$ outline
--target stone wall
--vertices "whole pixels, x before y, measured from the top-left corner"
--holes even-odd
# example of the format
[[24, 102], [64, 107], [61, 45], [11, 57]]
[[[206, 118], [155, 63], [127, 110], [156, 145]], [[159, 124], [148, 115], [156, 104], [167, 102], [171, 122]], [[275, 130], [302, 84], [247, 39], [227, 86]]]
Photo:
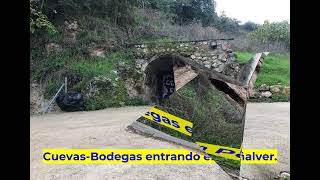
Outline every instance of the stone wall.
[[236, 59], [235, 55], [230, 48], [230, 44], [228, 42], [218, 41], [206, 41], [202, 42], [193, 42], [177, 43], [179, 42], [166, 43], [142, 44], [134, 45], [131, 47], [134, 52], [136, 60], [136, 67], [143, 73], [147, 64], [154, 60], [163, 55], [173, 54], [177, 54], [189, 59], [196, 63], [205, 67], [209, 69], [209, 70], [213, 70], [228, 76], [236, 80], [240, 72], [240, 64], [235, 61]]
[[[117, 78], [115, 78], [111, 75], [103, 75], [92, 79], [82, 91], [88, 105], [89, 109], [94, 109], [108, 107], [125, 105], [134, 101], [157, 102], [162, 100], [160, 97], [163, 90], [159, 87], [158, 82], [162, 82], [165, 75], [174, 75], [175, 87], [175, 91], [187, 83], [200, 74], [204, 76], [231, 84], [227, 84], [228, 88], [233, 90], [228, 90], [231, 101], [233, 100], [237, 103], [243, 104], [247, 97], [246, 93], [247, 89], [240, 87], [233, 88], [232, 84], [238, 86], [243, 86], [239, 80], [240, 75], [243, 74], [244, 66], [236, 61], [236, 56], [233, 52], [230, 45], [227, 41], [204, 41], [202, 42], [182, 42], [160, 43], [151, 43], [128, 45], [126, 50], [131, 51], [134, 58], [135, 66], [129, 65], [125, 65], [121, 60], [116, 66], [116, 70], [112, 71]], [[103, 48], [91, 53], [91, 56], [104, 56]], [[49, 50], [58, 48], [51, 44]], [[236, 97], [240, 97], [241, 101]]]
[[[238, 82], [243, 65], [236, 61], [236, 56], [233, 52], [230, 44], [226, 41], [205, 41], [201, 42], [182, 42], [160, 43], [152, 43], [129, 45], [135, 57], [136, 70], [144, 76], [145, 84], [140, 88], [144, 89], [146, 99], [151, 99], [147, 97], [154, 96], [155, 92], [154, 85], [145, 85], [152, 83], [147, 81], [156, 77], [151, 78], [149, 74], [157, 74], [164, 65], [155, 61], [172, 61], [174, 66], [175, 76], [175, 82], [177, 85], [178, 89], [185, 84], [194, 78], [197, 74], [205, 72], [213, 73], [218, 76], [224, 75], [226, 77], [234, 81]], [[152, 70], [148, 69], [153, 63], [151, 62], [156, 62], [157, 66], [151, 68], [155, 72], [147, 72]], [[191, 74], [183, 73], [188, 66]], [[194, 71], [196, 66], [200, 67], [201, 71]], [[181, 59], [183, 66], [179, 65]], [[239, 94], [238, 89], [234, 90]], [[168, 65], [168, 69], [173, 67]], [[243, 96], [242, 98], [246, 98], [248, 96]], [[224, 81], [224, 77], [220, 80]], [[183, 75], [178, 77], [178, 74]], [[246, 90], [242, 89], [241, 92]]]

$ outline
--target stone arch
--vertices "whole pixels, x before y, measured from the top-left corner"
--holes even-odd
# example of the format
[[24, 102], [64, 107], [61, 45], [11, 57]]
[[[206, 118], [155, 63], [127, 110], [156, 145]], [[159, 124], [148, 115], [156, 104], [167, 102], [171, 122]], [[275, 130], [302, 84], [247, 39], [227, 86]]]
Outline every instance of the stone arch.
[[188, 65], [183, 59], [173, 55], [174, 54], [163, 54], [161, 55], [157, 55], [152, 57], [150, 61], [146, 67], [144, 73], [144, 78], [145, 100], [149, 102], [158, 104], [162, 102], [162, 100], [169, 97], [172, 93], [176, 91], [174, 79], [174, 68]]

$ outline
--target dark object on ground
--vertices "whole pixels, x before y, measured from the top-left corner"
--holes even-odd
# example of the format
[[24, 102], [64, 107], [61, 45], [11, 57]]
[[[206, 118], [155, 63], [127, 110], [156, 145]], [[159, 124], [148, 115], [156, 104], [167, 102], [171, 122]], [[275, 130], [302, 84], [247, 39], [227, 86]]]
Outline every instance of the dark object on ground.
[[56, 102], [62, 111], [70, 112], [77, 111], [83, 111], [84, 109], [84, 100], [82, 94], [78, 92], [67, 92], [69, 93], [64, 93], [59, 95], [56, 99]]

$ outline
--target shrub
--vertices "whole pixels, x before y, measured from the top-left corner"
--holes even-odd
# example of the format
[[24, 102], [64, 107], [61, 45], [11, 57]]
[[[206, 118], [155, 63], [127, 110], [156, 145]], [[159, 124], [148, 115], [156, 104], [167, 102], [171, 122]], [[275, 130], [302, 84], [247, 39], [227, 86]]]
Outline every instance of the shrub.
[[279, 42], [262, 43], [262, 42], [256, 40], [252, 40], [248, 35], [238, 35], [240, 36], [236, 36], [234, 40], [229, 42], [233, 45], [232, 48], [236, 51], [243, 51], [254, 52], [254, 53], [266, 51], [271, 52], [284, 54], [288, 54], [289, 52], [289, 50], [285, 47], [283, 43]]
[[88, 15], [98, 17], [110, 17], [115, 25], [125, 26], [129, 25], [133, 23], [133, 17], [132, 15], [133, 9], [136, 4], [136, 0], [84, 0], [86, 1], [80, 0], [48, 0], [44, 5], [45, 14], [49, 15], [53, 19], [57, 17], [58, 15], [62, 16], [66, 18], [78, 17], [82, 15]]
[[259, 26], [259, 25], [253, 22], [249, 21], [247, 22], [242, 25], [241, 24], [241, 29], [242, 27], [245, 31], [250, 32], [256, 30]]
[[250, 33], [251, 40], [252, 39], [258, 41], [265, 44], [278, 43], [282, 43], [286, 46], [285, 47], [289, 49], [290, 47], [290, 25], [288, 21], [278, 22], [269, 23], [267, 20], [264, 24], [254, 31]]
[[58, 32], [57, 31], [53, 24], [49, 21], [46, 15], [42, 13], [41, 9], [39, 9], [39, 8], [36, 1], [30, 1], [30, 32], [33, 33], [37, 30], [42, 29], [43, 29], [50, 34], [54, 34]]
[[[138, 10], [137, 13], [138, 16], [144, 19], [137, 25], [138, 27], [145, 26], [151, 27], [151, 32], [153, 33], [153, 37], [164, 38], [164, 37], [169, 38], [173, 40], [191, 40], [204, 39], [223, 38], [227, 36], [223, 33], [219, 32], [216, 28], [211, 26], [203, 27], [202, 24], [196, 21], [193, 21], [186, 25], [181, 26], [173, 23], [173, 19], [169, 17], [165, 14], [161, 12], [148, 9], [143, 10]], [[140, 30], [133, 33], [137, 37], [144, 37]], [[150, 35], [152, 33], [149, 33], [149, 37]]]

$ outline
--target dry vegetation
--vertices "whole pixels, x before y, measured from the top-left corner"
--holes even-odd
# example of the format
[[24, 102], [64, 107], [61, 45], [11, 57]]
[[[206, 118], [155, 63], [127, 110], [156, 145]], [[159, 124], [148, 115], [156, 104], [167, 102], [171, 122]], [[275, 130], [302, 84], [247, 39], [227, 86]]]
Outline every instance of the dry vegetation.
[[[153, 42], [179, 40], [189, 40], [223, 38], [235, 38], [232, 42], [234, 51], [247, 52], [269, 51], [275, 53], [289, 53], [287, 48], [281, 41], [269, 42], [263, 42], [258, 39], [251, 38], [250, 32], [254, 32], [260, 27], [253, 23], [247, 23], [243, 26], [239, 25], [238, 21], [224, 16], [217, 16], [214, 2], [206, 0], [194, 1], [185, 4], [179, 1], [157, 0], [123, 0], [119, 1], [103, 0], [89, 0], [85, 3], [75, 0], [57, 1], [50, 0], [46, 1], [32, 1], [30, 8], [31, 14], [30, 21], [31, 39], [30, 60], [31, 80], [43, 85], [45, 97], [50, 98], [57, 90], [63, 81], [64, 76], [70, 77], [69, 90], [82, 91], [93, 78], [99, 76], [110, 76], [110, 72], [116, 71], [120, 63], [125, 65], [124, 69], [132, 69], [132, 59], [130, 52], [124, 51], [123, 47], [125, 43], [152, 41]], [[130, 100], [122, 88], [118, 88], [121, 101], [116, 96], [106, 97], [88, 102], [91, 109], [98, 109], [113, 106], [142, 104], [140, 100]], [[94, 57], [90, 55], [92, 49], [102, 49], [106, 50], [105, 57]], [[71, 22], [75, 21], [77, 26], [71, 34], [66, 31], [66, 21]], [[49, 43], [59, 46], [60, 51], [49, 53], [46, 48]], [[122, 77], [110, 77], [111, 81], [118, 78], [117, 86], [122, 87], [124, 81]], [[73, 34], [75, 39], [71, 42], [67, 39]], [[261, 28], [268, 31], [268, 27], [277, 27], [272, 24], [266, 28]], [[206, 7], [202, 12], [199, 7]], [[107, 98], [109, 103], [104, 103]]]

